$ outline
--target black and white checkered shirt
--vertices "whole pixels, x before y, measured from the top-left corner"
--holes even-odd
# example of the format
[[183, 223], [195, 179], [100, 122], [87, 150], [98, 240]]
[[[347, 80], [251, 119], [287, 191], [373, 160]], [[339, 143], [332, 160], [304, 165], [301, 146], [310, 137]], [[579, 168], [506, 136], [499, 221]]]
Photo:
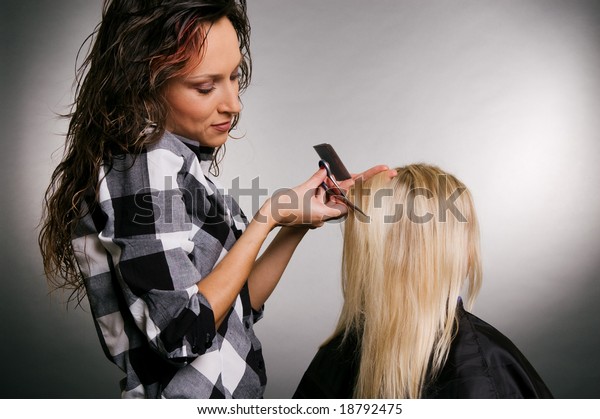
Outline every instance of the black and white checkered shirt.
[[128, 155], [119, 156], [101, 169], [99, 194], [95, 205], [84, 203], [91, 210], [81, 221], [74, 232], [72, 244], [84, 279], [88, 298], [98, 334], [106, 356], [127, 374], [121, 383], [122, 397], [169, 398], [259, 398], [263, 396], [266, 378], [260, 343], [254, 333], [253, 324], [263, 315], [251, 309], [247, 285], [241, 290], [225, 320], [216, 331], [211, 306], [195, 284], [207, 275], [227, 253], [245, 229], [247, 221], [236, 202], [222, 192], [208, 172], [213, 150], [167, 132], [160, 141], [136, 156]]

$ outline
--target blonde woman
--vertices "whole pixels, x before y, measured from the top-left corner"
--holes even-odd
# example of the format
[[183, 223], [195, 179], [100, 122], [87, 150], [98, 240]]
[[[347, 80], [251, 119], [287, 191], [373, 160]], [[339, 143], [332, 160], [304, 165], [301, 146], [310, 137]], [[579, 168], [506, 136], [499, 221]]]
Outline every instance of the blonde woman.
[[434, 166], [419, 164], [397, 168], [397, 177], [381, 174], [362, 185], [357, 184], [349, 193], [366, 214], [366, 218], [355, 213], [345, 223], [342, 271], [344, 303], [337, 327], [331, 338], [321, 347], [305, 373], [295, 393], [296, 398], [551, 398], [552, 394], [529, 362], [510, 340], [493, 327], [469, 312], [481, 286], [481, 269], [478, 223], [471, 194], [458, 179]]

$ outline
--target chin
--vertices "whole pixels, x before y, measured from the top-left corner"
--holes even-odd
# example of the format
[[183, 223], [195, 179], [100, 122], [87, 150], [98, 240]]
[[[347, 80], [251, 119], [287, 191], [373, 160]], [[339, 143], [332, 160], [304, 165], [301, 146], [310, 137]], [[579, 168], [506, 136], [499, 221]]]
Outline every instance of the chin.
[[200, 140], [199, 142], [203, 145], [210, 147], [216, 148], [221, 146], [225, 144], [229, 138], [229, 133], [223, 133], [222, 135], [216, 136], [210, 139], [206, 140]]

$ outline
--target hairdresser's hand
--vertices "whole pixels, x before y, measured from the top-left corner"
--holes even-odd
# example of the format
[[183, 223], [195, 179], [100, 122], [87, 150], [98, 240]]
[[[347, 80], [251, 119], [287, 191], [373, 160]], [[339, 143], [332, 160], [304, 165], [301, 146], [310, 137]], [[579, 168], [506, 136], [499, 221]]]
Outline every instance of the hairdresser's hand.
[[279, 226], [287, 226], [316, 228], [322, 226], [326, 221], [340, 218], [348, 212], [346, 206], [328, 198], [324, 190], [320, 185], [326, 178], [326, 169], [320, 169], [310, 179], [294, 188], [279, 191], [267, 200], [255, 218], [261, 217], [261, 219]]
[[361, 173], [357, 174], [351, 174], [351, 178], [343, 181], [338, 181], [338, 183], [345, 193], [358, 181], [364, 182], [376, 175], [382, 172], [388, 171], [388, 176], [391, 178], [397, 175], [396, 169], [391, 169], [386, 165], [377, 165]]

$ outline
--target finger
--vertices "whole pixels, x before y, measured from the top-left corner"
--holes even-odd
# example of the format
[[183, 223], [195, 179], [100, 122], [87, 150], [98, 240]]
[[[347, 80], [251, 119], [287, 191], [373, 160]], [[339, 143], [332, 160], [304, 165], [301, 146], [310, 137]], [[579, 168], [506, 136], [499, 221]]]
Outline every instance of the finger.
[[388, 170], [390, 170], [388, 166], [386, 165], [377, 165], [357, 175], [353, 175], [353, 179], [359, 178], [359, 177], [363, 179], [363, 180], [367, 180], [381, 172]]
[[325, 203], [327, 200], [327, 192], [324, 188], [319, 186], [316, 190], [315, 197], [319, 200], [317, 201]]
[[322, 227], [325, 223], [324, 221], [320, 221], [322, 222], [315, 223], [310, 225], [309, 228], [314, 230], [315, 229]]
[[333, 201], [329, 201], [326, 205], [328, 209], [325, 213], [326, 219], [334, 219], [342, 217], [348, 213], [348, 207], [344, 204], [337, 202]]
[[345, 193], [355, 184], [355, 180], [356, 179], [353, 178], [338, 182], [340, 186], [344, 193]]
[[327, 171], [323, 168], [321, 168], [310, 177], [304, 184], [305, 186], [309, 188], [313, 188], [313, 189], [317, 187], [325, 180], [327, 176]]
[[[361, 179], [363, 182], [380, 173], [387, 170], [390, 170], [388, 166], [384, 165], [377, 165], [359, 174], [351, 174], [351, 178], [343, 181], [339, 182], [341, 188], [346, 192], [354, 185], [357, 179]], [[395, 174], [391, 176], [392, 178]]]

